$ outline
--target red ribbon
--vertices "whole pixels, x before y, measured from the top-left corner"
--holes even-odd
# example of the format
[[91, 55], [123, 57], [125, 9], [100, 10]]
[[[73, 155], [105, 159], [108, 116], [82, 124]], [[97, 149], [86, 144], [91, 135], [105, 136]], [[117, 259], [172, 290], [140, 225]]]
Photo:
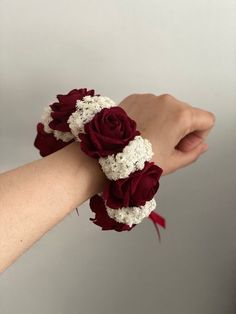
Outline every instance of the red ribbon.
[[157, 233], [159, 240], [160, 241], [161, 241], [160, 232], [158, 226], [159, 225], [163, 228], [165, 229], [166, 227], [166, 222], [164, 218], [154, 211], [152, 211], [149, 216], [149, 217], [152, 221], [157, 232]]

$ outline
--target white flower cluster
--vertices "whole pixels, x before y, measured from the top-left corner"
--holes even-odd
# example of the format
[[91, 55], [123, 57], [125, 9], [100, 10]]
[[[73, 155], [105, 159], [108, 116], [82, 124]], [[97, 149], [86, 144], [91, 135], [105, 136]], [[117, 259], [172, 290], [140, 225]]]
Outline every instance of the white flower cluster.
[[73, 134], [70, 132], [63, 132], [56, 130], [54, 130], [49, 127], [49, 123], [53, 120], [51, 116], [52, 109], [50, 109], [52, 108], [48, 106], [44, 108], [44, 111], [41, 118], [41, 122], [43, 123], [44, 127], [44, 131], [47, 133], [53, 133], [56, 139], [59, 140], [59, 139], [63, 141], [64, 142], [68, 142], [74, 138]]
[[82, 101], [78, 100], [76, 106], [77, 110], [69, 117], [68, 122], [72, 133], [77, 140], [77, 141], [81, 141], [78, 137], [79, 132], [80, 133], [84, 133], [84, 125], [92, 120], [96, 114], [102, 110], [104, 108], [110, 108], [116, 106], [115, 102], [109, 98], [108, 97], [98, 96], [92, 96], [88, 95], [90, 96], [85, 96]]
[[142, 170], [144, 167], [145, 161], [151, 161], [153, 154], [151, 143], [148, 139], [145, 139], [138, 135], [124, 147], [123, 151], [116, 154], [113, 154], [106, 157], [99, 157], [99, 163], [101, 166], [103, 171], [109, 180], [116, 180], [128, 177], [132, 173], [138, 170]]
[[106, 206], [107, 214], [108, 212], [109, 217], [120, 223], [123, 223], [129, 225], [130, 227], [134, 224], [137, 224], [141, 222], [144, 218], [148, 217], [150, 213], [154, 210], [156, 206], [156, 202], [154, 198], [146, 202], [145, 205], [138, 207], [129, 207], [125, 208], [125, 207], [117, 209], [109, 208], [111, 207]]
[[43, 123], [44, 127], [44, 131], [47, 133], [53, 133], [53, 130], [49, 127], [49, 123], [53, 120], [51, 116], [51, 112], [52, 112], [51, 108], [48, 106], [47, 105], [44, 109], [43, 113], [41, 117], [41, 122]]

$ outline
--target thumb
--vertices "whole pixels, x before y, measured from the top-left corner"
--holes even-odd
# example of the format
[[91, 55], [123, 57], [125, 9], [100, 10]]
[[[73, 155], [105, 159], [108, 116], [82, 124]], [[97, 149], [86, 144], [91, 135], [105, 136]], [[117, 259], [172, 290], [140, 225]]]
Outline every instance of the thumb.
[[194, 148], [190, 151], [184, 152], [180, 150], [176, 149], [175, 150], [174, 154], [172, 156], [172, 162], [176, 169], [187, 166], [188, 165], [196, 161], [202, 153], [206, 152], [208, 148], [208, 144], [204, 143], [200, 143], [199, 145]]

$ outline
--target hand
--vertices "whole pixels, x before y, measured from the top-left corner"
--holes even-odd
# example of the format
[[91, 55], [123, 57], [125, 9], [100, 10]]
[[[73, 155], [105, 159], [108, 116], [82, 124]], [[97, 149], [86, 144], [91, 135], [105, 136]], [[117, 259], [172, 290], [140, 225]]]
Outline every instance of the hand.
[[136, 121], [138, 129], [143, 137], [149, 139], [152, 144], [154, 155], [151, 161], [153, 161], [163, 169], [163, 175], [171, 173], [182, 167], [189, 165], [198, 159], [200, 155], [208, 149], [208, 145], [204, 142], [209, 132], [215, 124], [215, 117], [213, 113], [192, 106], [184, 102], [179, 101], [171, 95], [165, 94], [158, 96], [151, 94], [132, 94], [124, 99], [119, 105], [126, 111], [128, 115]]

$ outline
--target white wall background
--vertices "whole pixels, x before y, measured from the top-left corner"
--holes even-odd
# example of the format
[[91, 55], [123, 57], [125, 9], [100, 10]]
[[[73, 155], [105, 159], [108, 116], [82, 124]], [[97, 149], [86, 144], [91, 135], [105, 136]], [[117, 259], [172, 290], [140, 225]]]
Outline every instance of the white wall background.
[[158, 243], [152, 223], [147, 220], [129, 233], [102, 232], [88, 220], [92, 217], [87, 202], [80, 210], [80, 217], [74, 212], [45, 236], [0, 277], [0, 314], [76, 314], [145, 314], [232, 314], [236, 312], [236, 166], [236, 0], [200, 0], [196, 1], [178, 0], [86, 0], [40, 0], [0, 0], [0, 33], [1, 99], [0, 104], [0, 170], [4, 171], [38, 158], [39, 154], [33, 146], [35, 127], [44, 106], [53, 101], [57, 93], [66, 93], [73, 88], [88, 87], [119, 102], [129, 94], [137, 92], [168, 93], [191, 104], [214, 112], [217, 119], [215, 128], [209, 137], [209, 151], [190, 167], [183, 169], [176, 173], [162, 178], [158, 201], [159, 211], [166, 217], [168, 226], [166, 231], [162, 232], [162, 244]]

